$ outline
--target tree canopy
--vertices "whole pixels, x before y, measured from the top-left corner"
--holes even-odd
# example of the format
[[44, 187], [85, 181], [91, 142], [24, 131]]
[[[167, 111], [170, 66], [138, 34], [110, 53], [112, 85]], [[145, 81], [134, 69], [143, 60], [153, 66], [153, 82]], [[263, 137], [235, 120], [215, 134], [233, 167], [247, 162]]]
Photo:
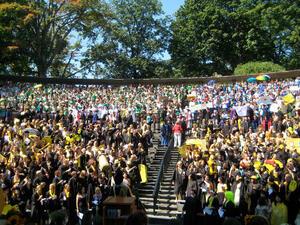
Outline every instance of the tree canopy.
[[[5, 31], [1, 37], [1, 42], [3, 45], [3, 50], [1, 68], [3, 72], [14, 73], [20, 75], [35, 75], [41, 77], [45, 77], [50, 74], [53, 76], [68, 76], [72, 75], [70, 62], [74, 57], [76, 51], [80, 46], [79, 40], [72, 43], [70, 40], [72, 32], [76, 31], [80, 25], [83, 17], [87, 12], [92, 1], [88, 0], [69, 0], [19, 0], [17, 1], [9, 1], [0, 4], [0, 29]], [[19, 65], [20, 59], [23, 63]], [[18, 65], [17, 71], [14, 67]]]
[[175, 19], [172, 24], [172, 30], [173, 34], [170, 47], [170, 51], [175, 67], [181, 71], [184, 76], [189, 76], [210, 75], [215, 72], [226, 74], [232, 73], [236, 66], [251, 61], [270, 61], [284, 65], [287, 68], [295, 68], [299, 67], [299, 50], [300, 12], [299, 1], [290, 1], [280, 0], [276, 1], [266, 0], [238, 0], [234, 1], [222, 0], [201, 1], [193, 0], [186, 0], [184, 5], [178, 11]]
[[87, 76], [114, 78], [137, 78], [195, 76], [211, 75], [216, 72], [220, 74], [232, 74], [238, 65], [257, 61], [272, 62], [280, 65], [287, 69], [295, 69], [300, 68], [300, 0], [294, 0], [186, 0], [177, 12], [174, 18], [170, 18], [163, 13], [161, 0], [9, 0], [0, 2], [0, 74], [62, 77]]
[[[159, 61], [160, 55], [167, 49], [168, 39], [168, 18], [163, 13], [161, 3], [157, 0], [112, 0], [103, 11], [103, 7], [99, 9], [98, 13], [106, 15], [105, 21], [105, 25], [99, 33], [99, 24], [103, 23], [102, 18], [99, 23], [97, 12], [94, 16], [93, 22], [90, 26], [86, 33], [86, 37], [93, 40], [89, 46], [84, 63], [88, 63], [92, 61], [96, 62], [89, 72], [96, 73], [100, 71], [108, 77], [117, 78], [137, 78], [152, 77], [156, 76], [158, 67], [164, 67], [164, 63]], [[105, 13], [106, 10], [110, 13]]]

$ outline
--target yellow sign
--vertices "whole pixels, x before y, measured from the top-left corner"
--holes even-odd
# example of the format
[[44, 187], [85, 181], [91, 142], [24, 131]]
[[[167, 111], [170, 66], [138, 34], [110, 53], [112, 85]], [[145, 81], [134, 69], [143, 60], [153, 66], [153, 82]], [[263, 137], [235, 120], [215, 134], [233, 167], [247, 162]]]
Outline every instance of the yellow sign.
[[296, 148], [299, 155], [300, 153], [300, 138], [286, 138], [286, 140], [285, 141], [288, 149], [292, 149]]
[[295, 102], [295, 98], [292, 94], [288, 94], [282, 98], [284, 102], [285, 105], [291, 104]]
[[140, 165], [138, 166], [141, 178], [141, 183], [147, 183], [148, 181], [147, 173], [147, 169], [146, 165], [142, 164], [138, 164]]
[[205, 150], [206, 148], [206, 140], [204, 139], [188, 139], [185, 144], [188, 145], [194, 145], [198, 147], [201, 147], [202, 150]]
[[186, 157], [186, 152], [188, 148], [189, 150], [189, 146], [194, 145], [201, 148], [201, 150], [207, 150], [206, 144], [206, 140], [204, 139], [188, 139], [184, 145], [183, 146], [179, 148], [179, 152], [182, 157]]

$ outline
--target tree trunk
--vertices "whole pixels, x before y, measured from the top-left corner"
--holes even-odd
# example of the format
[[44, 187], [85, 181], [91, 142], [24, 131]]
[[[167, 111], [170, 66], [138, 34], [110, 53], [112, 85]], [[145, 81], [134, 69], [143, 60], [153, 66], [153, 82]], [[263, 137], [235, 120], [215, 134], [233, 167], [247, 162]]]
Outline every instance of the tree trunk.
[[38, 77], [45, 78], [47, 77], [47, 71], [48, 69], [46, 65], [42, 63], [38, 65], [37, 66], [38, 71], [37, 74], [38, 72]]

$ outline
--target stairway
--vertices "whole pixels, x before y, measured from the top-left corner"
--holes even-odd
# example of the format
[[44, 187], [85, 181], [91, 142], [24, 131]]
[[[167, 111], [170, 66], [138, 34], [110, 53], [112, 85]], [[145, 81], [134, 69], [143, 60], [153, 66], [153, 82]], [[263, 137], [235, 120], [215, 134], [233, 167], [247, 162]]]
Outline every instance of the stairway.
[[165, 168], [163, 179], [160, 185], [160, 189], [157, 201], [157, 207], [154, 214], [153, 206], [154, 202], [153, 197], [153, 193], [162, 161], [167, 148], [159, 145], [159, 128], [154, 128], [153, 148], [149, 149], [148, 156], [148, 182], [145, 184], [141, 184], [138, 190], [139, 192], [139, 198], [145, 209], [149, 220], [149, 225], [161, 225], [165, 224], [167, 225], [171, 224], [173, 225], [180, 224], [177, 219], [177, 205], [175, 201], [174, 187], [171, 182], [171, 181], [176, 164], [180, 158], [180, 156], [177, 149], [172, 149], [170, 161], [167, 168]]
[[160, 216], [159, 217], [167, 220], [176, 219], [177, 215], [177, 204], [175, 201], [174, 186], [171, 182], [174, 170], [175, 170], [176, 164], [180, 158], [180, 156], [177, 149], [172, 149], [171, 154], [171, 159], [168, 165], [168, 166], [164, 172], [163, 180], [162, 180], [158, 197], [158, 208], [156, 211], [156, 216]]
[[140, 186], [139, 191], [140, 199], [146, 210], [147, 215], [149, 219], [149, 223], [154, 225], [171, 224], [178, 224], [178, 221], [176, 221], [177, 213], [177, 205], [175, 201], [174, 187], [171, 182], [174, 170], [177, 162], [180, 158], [180, 156], [177, 149], [173, 149], [171, 152], [171, 159], [168, 166], [164, 172], [163, 180], [162, 180], [158, 197], [157, 204], [157, 208], [154, 214], [153, 209], [153, 192], [159, 171], [161, 162], [163, 158], [164, 154], [167, 149], [166, 147], [159, 147], [158, 145], [155, 156], [152, 162], [148, 168], [148, 183]]
[[148, 169], [148, 182], [145, 184], [141, 184], [139, 188], [139, 194], [141, 202], [144, 206], [148, 215], [153, 213], [153, 192], [159, 171], [161, 162], [163, 158], [166, 148], [162, 148], [162, 147], [157, 148], [158, 144], [158, 142], [155, 148], [155, 154], [153, 159], [149, 158]]

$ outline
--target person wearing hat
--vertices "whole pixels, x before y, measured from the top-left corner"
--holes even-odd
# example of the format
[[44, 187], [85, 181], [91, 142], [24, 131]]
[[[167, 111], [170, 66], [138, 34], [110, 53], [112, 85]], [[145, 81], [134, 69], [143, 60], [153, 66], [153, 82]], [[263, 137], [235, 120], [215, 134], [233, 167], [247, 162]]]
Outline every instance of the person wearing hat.
[[249, 203], [250, 202], [249, 206], [249, 210], [251, 214], [254, 214], [255, 210], [255, 208], [257, 204], [261, 190], [262, 189], [260, 184], [257, 180], [257, 176], [256, 175], [252, 175], [251, 177], [250, 175], [250, 183], [246, 185], [247, 190], [246, 192]]

